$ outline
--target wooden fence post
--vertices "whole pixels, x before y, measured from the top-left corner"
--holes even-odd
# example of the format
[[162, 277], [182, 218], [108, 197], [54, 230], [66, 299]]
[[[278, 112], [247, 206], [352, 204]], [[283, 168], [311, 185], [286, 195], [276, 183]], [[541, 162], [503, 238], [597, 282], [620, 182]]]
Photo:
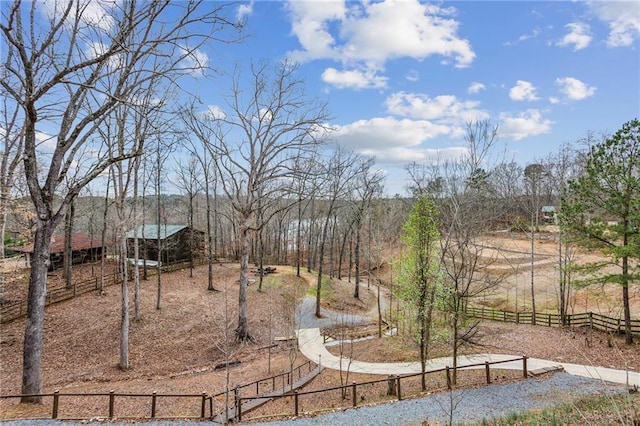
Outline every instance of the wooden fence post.
[[110, 390], [109, 395], [109, 413], [108, 417], [111, 418], [115, 417], [114, 416], [114, 408], [115, 396], [115, 392], [114, 390]]
[[449, 366], [446, 366], [446, 377], [447, 389], [450, 390], [452, 389], [451, 379], [450, 370]]
[[398, 399], [399, 401], [402, 400], [401, 387], [401, 377], [399, 376], [397, 376], [397, 387]]
[[157, 395], [157, 391], [153, 391], [152, 395], [151, 408], [151, 418], [155, 418], [156, 413]]
[[57, 419], [58, 415], [59, 399], [59, 390], [54, 390], [53, 400], [52, 415], [52, 419]]
[[491, 383], [490, 370], [490, 366], [488, 361], [485, 361], [485, 369], [486, 379], [486, 383], [489, 384]]
[[395, 377], [392, 375], [388, 375], [387, 378], [387, 383], [388, 387], [387, 391], [387, 395], [396, 395], [396, 384]]
[[206, 405], [207, 394], [206, 392], [202, 392], [201, 409], [201, 414], [200, 418], [204, 418], [205, 417]]
[[356, 384], [356, 383], [354, 380], [352, 383], [352, 401], [353, 407], [356, 407], [357, 403]]
[[299, 406], [298, 391], [296, 390], [294, 390], [294, 408], [295, 416], [297, 417], [299, 414]]
[[528, 377], [527, 364], [527, 357], [525, 354], [522, 359], [523, 361], [523, 377], [526, 379]]

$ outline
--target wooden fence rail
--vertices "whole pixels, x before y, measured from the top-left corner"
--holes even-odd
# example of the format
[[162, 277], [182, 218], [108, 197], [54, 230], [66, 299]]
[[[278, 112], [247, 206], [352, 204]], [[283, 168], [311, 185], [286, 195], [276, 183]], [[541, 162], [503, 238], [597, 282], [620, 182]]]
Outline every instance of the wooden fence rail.
[[[191, 418], [196, 419], [212, 419], [215, 415], [213, 401], [226, 395], [226, 391], [210, 395], [205, 392], [198, 394], [161, 394], [156, 392], [150, 393], [118, 393], [114, 391], [98, 393], [61, 393], [57, 390], [52, 393], [25, 395], [0, 395], [0, 400], [20, 399], [24, 397], [30, 397], [51, 398], [51, 419], [61, 419], [61, 399], [79, 398], [75, 405], [86, 406], [86, 398], [103, 398], [107, 401], [106, 408], [103, 412], [108, 413], [107, 418], [112, 419], [116, 418], [123, 419], [131, 418], [140, 419], [170, 419], [177, 418], [186, 419]], [[238, 395], [240, 389], [247, 391], [258, 388], [261, 383], [274, 383], [272, 390], [275, 390], [275, 384], [280, 382], [282, 377], [282, 389], [294, 381], [296, 376], [301, 377], [304, 371], [309, 372], [317, 367], [312, 361], [307, 361], [290, 371], [270, 376], [248, 383], [237, 386], [229, 391], [232, 401]], [[171, 416], [157, 416], [161, 400], [166, 398], [197, 399], [199, 412], [198, 416], [175, 415]], [[118, 402], [126, 398], [143, 399], [149, 400], [145, 414], [139, 411], [134, 413], [130, 411], [126, 416], [118, 415]], [[77, 416], [63, 418], [67, 420], [84, 420]], [[101, 417], [93, 412], [90, 418]], [[259, 396], [257, 389], [255, 397]]]
[[[57, 390], [52, 393], [35, 394], [27, 395], [0, 395], [0, 400], [16, 399], [27, 397], [52, 398], [51, 409], [51, 419], [74, 420], [83, 420], [77, 416], [64, 418], [60, 416], [60, 409], [61, 399], [73, 397], [76, 398], [90, 398], [101, 397], [107, 399], [107, 418], [111, 419], [118, 418], [122, 419], [131, 418], [139, 419], [140, 418], [160, 418], [203, 419], [212, 417], [211, 404], [207, 404], [211, 398], [205, 391], [200, 394], [158, 394], [156, 391], [150, 394], [122, 393], [117, 393], [113, 390], [108, 393], [61, 393]], [[199, 416], [189, 416], [181, 415], [157, 417], [158, 400], [162, 398], [171, 398], [198, 399], [199, 407]], [[147, 415], [140, 413], [130, 413], [126, 416], [117, 416], [117, 400], [123, 398], [139, 398], [148, 400], [148, 406]], [[207, 406], [211, 407], [207, 417]], [[90, 418], [97, 418], [93, 414]]]
[[[528, 377], [527, 356], [524, 356], [506, 360], [473, 364], [455, 367], [447, 367], [430, 371], [403, 375], [398, 375], [381, 379], [357, 383], [357, 382], [334, 387], [302, 392], [296, 391], [291, 392], [281, 395], [274, 395], [269, 397], [274, 399], [287, 398], [292, 399], [293, 415], [297, 417], [299, 414], [299, 399], [304, 396], [313, 395], [321, 395], [315, 399], [323, 401], [321, 394], [338, 391], [343, 392], [343, 395], [351, 395], [351, 403], [352, 407], [356, 407], [358, 402], [357, 394], [357, 388], [359, 387], [385, 383], [388, 384], [390, 380], [394, 380], [397, 398], [398, 400], [402, 400], [403, 396], [408, 396], [402, 393], [402, 382], [413, 378], [441, 373], [445, 374], [448, 391], [453, 389], [452, 380], [452, 375], [453, 371], [484, 368], [485, 372], [485, 380], [486, 384], [491, 384], [491, 378], [490, 369], [492, 365], [521, 361], [522, 363], [522, 374], [525, 379]], [[237, 396], [235, 402], [237, 420], [242, 422], [242, 416], [248, 412], [242, 409], [243, 402], [249, 402], [256, 397]]]
[[[236, 392], [242, 392], [243, 395], [248, 395], [244, 392], [256, 390], [251, 395], [257, 396], [264, 392], [277, 390], [277, 385], [281, 384], [281, 388], [284, 389], [303, 376], [303, 369], [308, 373], [315, 368], [315, 364], [309, 360], [290, 371], [264, 378], [242, 385], [236, 387]], [[264, 390], [265, 386], [262, 385], [266, 385], [266, 390]]]
[[[572, 327], [588, 327], [605, 332], [621, 334], [625, 333], [625, 319], [614, 318], [592, 312], [565, 315], [563, 325], [562, 316], [558, 314], [542, 313], [537, 312], [535, 316], [535, 324], [553, 327], [559, 327], [564, 325]], [[534, 317], [532, 312], [513, 312], [484, 308], [468, 307], [466, 310], [467, 315], [480, 319], [483, 319], [521, 324], [534, 324]], [[630, 322], [631, 333], [636, 336], [640, 336], [640, 319], [632, 319]]]
[[[98, 276], [87, 280], [75, 283], [70, 288], [64, 287], [55, 288], [47, 292], [45, 306], [71, 299], [75, 297], [92, 291], [96, 291], [100, 289], [101, 280]], [[27, 311], [27, 300], [17, 300], [4, 303], [0, 306], [0, 323], [6, 323], [25, 316]], [[190, 262], [188, 261], [162, 265], [162, 272], [171, 272], [190, 267]], [[121, 283], [119, 273], [105, 275], [104, 280], [104, 288], [109, 287]], [[157, 272], [156, 268], [148, 267], [147, 275], [153, 275]], [[205, 262], [196, 260], [193, 265], [198, 265]]]

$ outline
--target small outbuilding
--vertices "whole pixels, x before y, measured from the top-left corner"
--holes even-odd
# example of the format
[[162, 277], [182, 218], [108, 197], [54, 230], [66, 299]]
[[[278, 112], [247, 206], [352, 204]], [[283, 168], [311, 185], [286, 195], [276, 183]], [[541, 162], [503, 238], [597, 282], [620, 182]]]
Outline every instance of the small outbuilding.
[[[107, 250], [99, 239], [93, 239], [87, 234], [80, 232], [72, 233], [72, 240], [71, 244], [72, 254], [72, 264], [74, 265], [99, 261]], [[49, 271], [57, 270], [64, 266], [65, 239], [65, 234], [57, 234], [52, 237], [50, 245], [50, 260]], [[33, 243], [17, 247], [11, 247], [8, 251], [25, 254], [28, 266], [30, 263], [30, 258], [33, 253], [34, 247]]]
[[551, 224], [556, 222], [556, 210], [555, 206], [547, 205], [549, 206], [542, 206], [540, 211], [541, 213], [541, 219], [544, 223]]
[[[139, 257], [146, 260], [155, 261], [160, 260], [164, 264], [168, 264], [188, 260], [202, 252], [204, 246], [205, 236], [204, 232], [189, 227], [185, 225], [146, 224], [132, 231], [127, 233], [127, 255], [130, 259], [134, 257], [134, 240], [137, 234], [139, 249]], [[161, 255], [159, 260], [158, 251], [160, 251]]]

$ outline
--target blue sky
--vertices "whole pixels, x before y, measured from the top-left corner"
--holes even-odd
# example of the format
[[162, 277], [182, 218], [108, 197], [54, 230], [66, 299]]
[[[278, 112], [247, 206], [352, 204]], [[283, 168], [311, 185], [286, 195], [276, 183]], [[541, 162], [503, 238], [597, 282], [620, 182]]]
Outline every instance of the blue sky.
[[563, 143], [576, 141], [588, 132], [615, 132], [625, 122], [640, 116], [640, 2], [465, 1], [457, 2], [422, 2], [415, 0], [354, 2], [293, 0], [244, 2], [238, 12], [246, 18], [248, 39], [241, 44], [222, 48], [216, 58], [222, 62], [238, 59], [291, 59], [299, 61], [310, 94], [327, 100], [336, 129], [334, 140], [363, 154], [375, 156], [379, 167], [387, 172], [388, 193], [402, 192], [407, 179], [402, 167], [413, 161], [426, 162], [436, 154], [441, 156], [454, 155], [464, 146], [462, 131], [467, 120], [488, 119], [499, 126], [499, 141], [508, 158], [524, 165], [551, 153]]
[[[476, 1], [426, 2], [417, 0], [341, 1], [294, 0], [290, 1], [243, 1], [233, 4], [234, 19], [246, 19], [246, 38], [241, 44], [212, 43], [196, 53], [198, 61], [229, 73], [236, 62], [267, 59], [298, 61], [308, 94], [327, 101], [332, 119], [334, 141], [364, 155], [375, 156], [377, 166], [386, 173], [387, 194], [403, 193], [408, 182], [404, 167], [411, 162], [427, 163], [435, 158], [451, 158], [464, 150], [464, 130], [466, 122], [487, 119], [498, 126], [499, 150], [523, 166], [555, 152], [561, 144], [575, 142], [591, 131], [613, 133], [624, 123], [640, 116], [640, 1]], [[207, 108], [221, 107], [221, 94], [229, 91], [220, 78], [205, 81], [199, 74], [180, 81], [186, 91], [198, 94]], [[86, 13], [104, 25], [111, 25], [111, 20], [99, 21], [104, 15], [103, 2], [91, 1]], [[40, 5], [47, 8], [55, 3], [47, 0]], [[206, 0], [204, 6], [219, 4]]]

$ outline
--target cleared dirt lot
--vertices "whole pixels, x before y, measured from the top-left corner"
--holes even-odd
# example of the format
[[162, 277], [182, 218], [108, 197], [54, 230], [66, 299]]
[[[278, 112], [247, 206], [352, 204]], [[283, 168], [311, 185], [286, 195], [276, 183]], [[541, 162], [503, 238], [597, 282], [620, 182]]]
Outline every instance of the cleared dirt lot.
[[[500, 284], [495, 294], [488, 295], [479, 303], [493, 308], [512, 311], [531, 311], [531, 240], [526, 234], [506, 234], [490, 236], [483, 239], [483, 243], [487, 248], [483, 252], [491, 268], [507, 275]], [[558, 313], [557, 291], [559, 279], [558, 236], [553, 233], [540, 233], [534, 243], [534, 263], [533, 278], [537, 312]], [[594, 285], [586, 288], [573, 290], [569, 305], [569, 313], [589, 312], [590, 311], [613, 317], [622, 317], [622, 293], [620, 285], [611, 284], [607, 285]], [[577, 250], [573, 259], [574, 263], [581, 264], [602, 261], [604, 258], [594, 251]], [[630, 286], [632, 318], [640, 318], [640, 284]], [[615, 271], [617, 267], [609, 267], [607, 271]], [[573, 279], [581, 279], [575, 273]]]

